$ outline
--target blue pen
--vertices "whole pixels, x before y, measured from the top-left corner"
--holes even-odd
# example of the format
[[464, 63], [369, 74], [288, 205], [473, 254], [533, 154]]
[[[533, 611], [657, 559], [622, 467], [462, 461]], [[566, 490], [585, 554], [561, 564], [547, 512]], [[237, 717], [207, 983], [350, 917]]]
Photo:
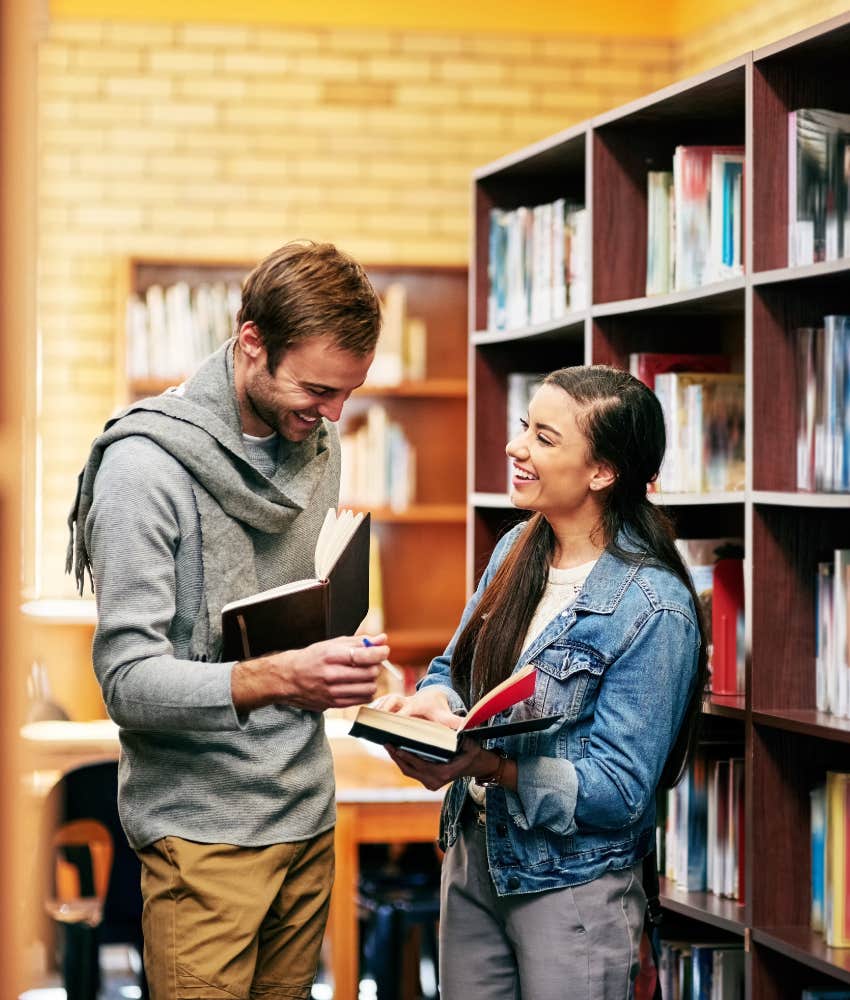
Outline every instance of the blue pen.
[[[400, 670], [387, 660], [381, 660], [381, 666], [393, 675], [397, 680], [404, 680], [403, 675]], [[365, 635], [362, 639], [362, 644], [366, 647], [371, 647], [374, 645]]]

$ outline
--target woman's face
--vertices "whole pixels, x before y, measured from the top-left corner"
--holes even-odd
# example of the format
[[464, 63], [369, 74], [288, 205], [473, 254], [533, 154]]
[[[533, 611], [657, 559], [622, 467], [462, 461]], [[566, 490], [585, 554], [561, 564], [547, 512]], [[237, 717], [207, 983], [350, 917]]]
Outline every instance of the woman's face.
[[507, 444], [506, 452], [513, 465], [510, 489], [511, 502], [521, 509], [538, 511], [552, 519], [579, 512], [591, 504], [598, 504], [597, 490], [613, 481], [606, 468], [589, 458], [589, 442], [576, 423], [580, 407], [564, 390], [552, 385], [543, 385], [534, 395], [529, 406], [528, 423], [524, 422], [520, 433]]

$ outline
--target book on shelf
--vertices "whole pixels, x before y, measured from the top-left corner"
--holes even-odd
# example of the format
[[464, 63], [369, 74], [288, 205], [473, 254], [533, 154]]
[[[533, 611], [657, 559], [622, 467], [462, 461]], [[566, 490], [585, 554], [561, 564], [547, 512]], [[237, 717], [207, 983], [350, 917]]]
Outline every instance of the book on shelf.
[[850, 1000], [850, 989], [821, 989], [811, 988], [809, 989], [804, 989], [801, 995], [801, 1000]]
[[186, 281], [178, 281], [165, 286], [154, 282], [142, 292], [130, 294], [126, 307], [127, 374], [132, 379], [182, 379], [191, 374], [200, 363], [235, 332], [236, 317], [241, 303], [241, 290], [237, 283], [211, 282], [190, 286]]
[[824, 930], [825, 904], [825, 883], [826, 817], [826, 786], [821, 783], [810, 790], [810, 833], [811, 855], [811, 915], [810, 922], [812, 930], [822, 934]]
[[327, 514], [318, 537], [314, 557], [315, 577], [292, 582], [229, 603], [221, 610], [223, 661], [248, 659], [282, 650], [302, 648], [315, 642], [355, 633], [366, 615], [369, 605], [370, 515], [344, 510], [338, 512], [332, 509]]
[[461, 727], [457, 730], [432, 720], [401, 715], [364, 705], [358, 711], [349, 734], [381, 744], [389, 744], [435, 762], [447, 762], [458, 754], [464, 737], [480, 740], [546, 729], [561, 720], [561, 716], [527, 716], [511, 721], [488, 723], [497, 715], [532, 697], [536, 678], [536, 668], [528, 664], [500, 683], [475, 703], [468, 712]]
[[386, 409], [383, 405], [376, 403], [369, 406], [360, 425], [340, 436], [341, 470], [340, 497], [342, 502], [368, 507], [388, 507], [397, 511], [407, 510], [414, 501], [416, 494], [416, 450], [407, 437], [401, 425], [390, 420]]
[[587, 304], [588, 216], [585, 207], [562, 197], [552, 202], [506, 210], [494, 207], [489, 214], [487, 328], [493, 331], [517, 329], [533, 324], [542, 324], [561, 317], [570, 309], [581, 309]]
[[711, 628], [711, 692], [718, 695], [743, 695], [745, 687], [744, 585], [743, 557], [731, 554], [718, 559], [713, 569]]
[[850, 815], [850, 774], [839, 772], [828, 771], [826, 775], [826, 819], [824, 868], [825, 872], [824, 931], [825, 942], [830, 947], [850, 947], [850, 907], [848, 903], [848, 874], [850, 870], [847, 855], [850, 844], [847, 826]]
[[401, 282], [390, 282], [381, 297], [381, 334], [367, 379], [366, 386], [393, 386], [405, 381], [419, 381], [426, 377], [426, 358], [427, 326], [423, 318], [410, 315], [408, 308], [408, 298], [406, 286]]
[[847, 624], [850, 613], [850, 549], [836, 549], [831, 561], [822, 561], [817, 564], [815, 587], [815, 684], [816, 708], [820, 711], [846, 718], [850, 717], [850, 629]]
[[[744, 146], [683, 145], [675, 148], [673, 160], [674, 266], [676, 291], [692, 289], [742, 272], [741, 258], [743, 209], [741, 179], [734, 176], [743, 172]], [[729, 266], [724, 263], [724, 232], [729, 250]], [[711, 240], [713, 229], [721, 235], [715, 242]], [[719, 190], [713, 187], [713, 182], [719, 185]], [[719, 165], [715, 173], [714, 162]], [[732, 170], [733, 163], [740, 165]]]
[[647, 176], [647, 266], [646, 295], [664, 294], [671, 292], [675, 287], [673, 244], [674, 233], [673, 196], [673, 172], [664, 170], [649, 170]]
[[731, 360], [728, 355], [720, 354], [677, 353], [673, 352], [634, 352], [629, 354], [629, 370], [632, 375], [639, 379], [651, 389], [655, 390], [655, 378], [657, 374], [672, 372], [704, 372], [727, 373], [731, 371]]
[[850, 254], [850, 113], [818, 108], [800, 108], [788, 113], [788, 266], [796, 266], [841, 258]]
[[[545, 374], [539, 373], [512, 372], [507, 374], [506, 381], [506, 399], [507, 419], [506, 424], [507, 440], [511, 440], [521, 432], [522, 428], [521, 420], [527, 420], [529, 405], [532, 397], [543, 381]], [[507, 459], [507, 490], [510, 491], [513, 469], [513, 460]]]
[[687, 996], [693, 1000], [726, 1000], [730, 998], [744, 999], [744, 952], [743, 943], [731, 942], [695, 942], [691, 944], [692, 980], [692, 992]]
[[797, 389], [797, 429], [796, 434], [797, 488], [805, 491], [850, 492], [850, 315], [831, 314], [823, 317], [823, 327], [800, 327], [796, 331]]
[[657, 373], [655, 380], [655, 391], [663, 411], [667, 436], [667, 448], [658, 482], [658, 491], [679, 492], [734, 491], [745, 489], [744, 444], [744, 374], [704, 372], [671, 372]]

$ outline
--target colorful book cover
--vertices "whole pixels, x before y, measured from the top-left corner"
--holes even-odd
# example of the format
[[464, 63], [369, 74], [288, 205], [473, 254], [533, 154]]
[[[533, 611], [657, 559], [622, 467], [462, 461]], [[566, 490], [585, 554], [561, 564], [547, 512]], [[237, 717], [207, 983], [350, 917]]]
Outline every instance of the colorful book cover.
[[811, 857], [812, 887], [811, 892], [811, 926], [813, 931], [824, 932], [825, 877], [826, 786], [822, 784], [813, 788], [810, 793]]
[[850, 947], [850, 936], [847, 932], [846, 910], [847, 876], [846, 862], [847, 846], [847, 785], [850, 780], [850, 774], [839, 772], [826, 772], [826, 838], [824, 926], [826, 944], [831, 947]]

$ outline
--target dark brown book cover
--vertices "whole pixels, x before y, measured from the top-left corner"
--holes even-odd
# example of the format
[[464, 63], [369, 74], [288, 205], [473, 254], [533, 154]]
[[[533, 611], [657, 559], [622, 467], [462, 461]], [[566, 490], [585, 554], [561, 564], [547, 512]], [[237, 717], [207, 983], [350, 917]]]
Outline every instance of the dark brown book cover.
[[319, 641], [355, 633], [368, 611], [369, 588], [370, 516], [366, 513], [324, 580], [314, 579], [298, 581], [226, 605], [222, 612], [222, 661], [247, 659], [287, 649], [298, 649]]

